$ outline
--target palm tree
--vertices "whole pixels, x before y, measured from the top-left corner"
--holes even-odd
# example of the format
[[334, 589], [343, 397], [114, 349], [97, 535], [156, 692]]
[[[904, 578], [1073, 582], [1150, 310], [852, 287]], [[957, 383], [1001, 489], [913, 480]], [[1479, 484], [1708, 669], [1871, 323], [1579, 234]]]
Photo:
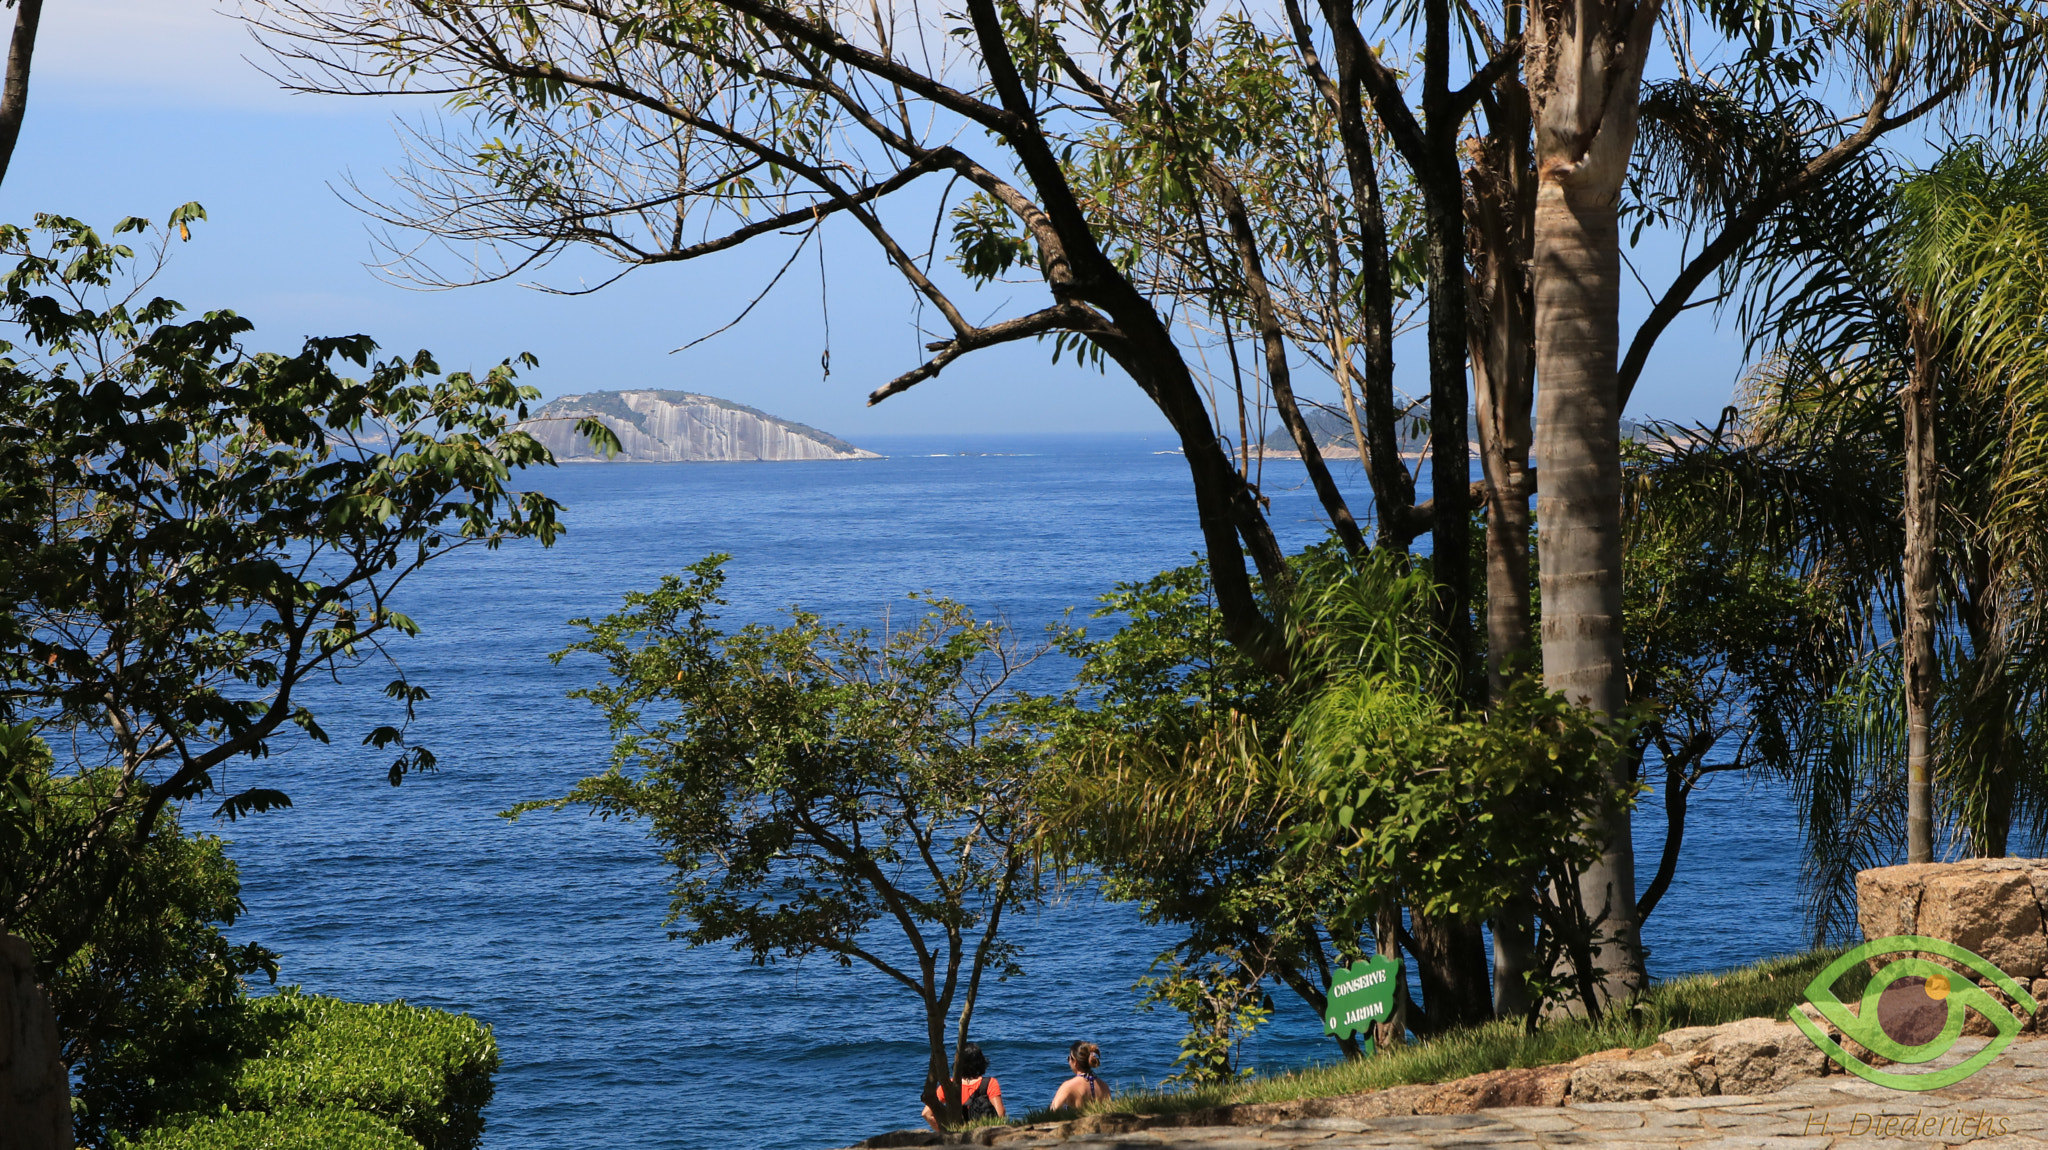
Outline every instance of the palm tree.
[[1872, 165], [1860, 172], [1862, 194], [1846, 190], [1814, 212], [1802, 233], [1788, 233], [1757, 252], [1762, 274], [1745, 310], [1755, 337], [1772, 342], [1755, 430], [1761, 448], [1794, 459], [1855, 445], [1882, 460], [1864, 471], [1891, 475], [1897, 516], [1896, 565], [1876, 560], [1877, 549], [1807, 536], [1798, 546], [1849, 575], [1847, 608], [1868, 611], [1867, 643], [1804, 757], [1817, 886], [1839, 892], [1856, 866], [1885, 860], [1885, 804], [1905, 799], [1907, 861], [1932, 861], [1937, 823], [1947, 823], [1959, 851], [1990, 857], [2006, 854], [2016, 822], [2039, 823], [2048, 810], [2048, 776], [2024, 766], [2048, 736], [2048, 653], [2040, 644], [2044, 566], [2038, 517], [2048, 499], [2048, 272], [2041, 253], [2048, 242], [2048, 140], [2004, 148], [1974, 140], [1954, 148], [1927, 171], [1903, 175]]
[[1907, 717], [1909, 728], [1909, 859], [1932, 859], [1933, 622], [1937, 613], [1935, 387], [1944, 374], [1952, 374], [1958, 392], [1951, 402], [1970, 416], [1956, 428], [1960, 446], [1975, 447], [1969, 475], [1988, 488], [1980, 506], [1967, 509], [1976, 531], [1953, 579], [1954, 611], [1976, 656], [1962, 732], [1968, 743], [1957, 764], [1978, 771], [1958, 813], [1974, 854], [2004, 856], [2021, 772], [2009, 719], [2023, 700], [2014, 697], [2007, 655], [2016, 640], [2031, 639], [2037, 621], [2031, 589], [2042, 585], [2042, 541], [2036, 517], [2048, 499], [2048, 272], [2043, 253], [2048, 233], [2048, 140], [2036, 140], [2001, 152], [1983, 140], [1966, 143], [1899, 187], [1899, 208], [1904, 239], [1897, 275], [1911, 324], [1915, 368], [1907, 402]]

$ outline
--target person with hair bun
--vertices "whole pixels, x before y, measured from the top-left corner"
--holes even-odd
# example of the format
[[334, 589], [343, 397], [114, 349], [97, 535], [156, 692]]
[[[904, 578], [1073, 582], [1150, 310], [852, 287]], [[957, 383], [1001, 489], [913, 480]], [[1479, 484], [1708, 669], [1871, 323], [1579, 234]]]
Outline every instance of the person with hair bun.
[[1061, 1084], [1052, 1100], [1051, 1109], [1055, 1111], [1078, 1109], [1089, 1102], [1109, 1099], [1111, 1091], [1094, 1073], [1100, 1064], [1100, 1051], [1096, 1044], [1084, 1041], [1075, 1041], [1070, 1048], [1068, 1064], [1074, 1073], [1073, 1077]]

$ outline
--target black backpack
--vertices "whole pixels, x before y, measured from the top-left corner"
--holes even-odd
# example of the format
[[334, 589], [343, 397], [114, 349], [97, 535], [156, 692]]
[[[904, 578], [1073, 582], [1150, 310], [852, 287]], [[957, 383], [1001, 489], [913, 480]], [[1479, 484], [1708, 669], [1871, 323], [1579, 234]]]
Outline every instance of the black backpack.
[[967, 1121], [998, 1117], [995, 1107], [987, 1095], [988, 1078], [984, 1078], [965, 1098], [964, 1115]]

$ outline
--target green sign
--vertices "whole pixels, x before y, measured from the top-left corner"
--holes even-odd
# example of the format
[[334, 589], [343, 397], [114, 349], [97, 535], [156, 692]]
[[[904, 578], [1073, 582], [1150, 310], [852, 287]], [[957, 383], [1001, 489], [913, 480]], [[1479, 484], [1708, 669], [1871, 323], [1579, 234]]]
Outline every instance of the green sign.
[[1326, 1033], [1341, 1037], [1352, 1034], [1363, 1034], [1366, 1051], [1370, 1053], [1372, 1045], [1370, 1026], [1390, 1020], [1396, 992], [1401, 983], [1401, 964], [1399, 960], [1383, 956], [1375, 956], [1337, 970], [1327, 991], [1325, 1017]]
[[[2012, 1012], [1976, 983], [1980, 979], [1991, 982], [2028, 1014], [2039, 1008], [2026, 989], [1978, 955], [1944, 940], [1920, 936], [1895, 936], [1872, 940], [1847, 952], [1821, 972], [1807, 989], [1808, 999], [1843, 1035], [1876, 1056], [1904, 1065], [1924, 1064], [1946, 1054], [1960, 1036], [1968, 1011], [1974, 1010], [1992, 1023], [1998, 1036], [1964, 1062], [1938, 1070], [1905, 1075], [1876, 1069], [1850, 1053], [1797, 1008], [1790, 1012], [1790, 1020], [1845, 1070], [1876, 1084], [1906, 1091], [1932, 1090], [1959, 1082], [1989, 1064], [2014, 1040], [2021, 1025]], [[1873, 975], [1854, 1013], [1834, 994], [1832, 985], [1854, 966], [1887, 954], [1913, 955], [1889, 963]], [[1951, 961], [1953, 968], [1921, 955], [1934, 955]]]

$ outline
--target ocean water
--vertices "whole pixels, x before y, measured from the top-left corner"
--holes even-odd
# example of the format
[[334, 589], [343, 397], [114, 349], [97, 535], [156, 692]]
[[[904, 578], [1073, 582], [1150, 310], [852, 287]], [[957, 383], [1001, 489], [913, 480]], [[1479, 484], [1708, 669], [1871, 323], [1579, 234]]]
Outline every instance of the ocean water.
[[[411, 681], [433, 691], [412, 734], [438, 754], [441, 769], [392, 789], [382, 779], [389, 757], [355, 742], [392, 713], [376, 691], [390, 676], [377, 666], [311, 699], [334, 744], [281, 741], [268, 761], [238, 767], [226, 785], [281, 785], [297, 805], [216, 830], [234, 840], [248, 911], [231, 933], [281, 951], [285, 981], [351, 999], [408, 1001], [473, 1014], [494, 1027], [504, 1060], [483, 1141], [493, 1150], [536, 1147], [814, 1150], [917, 1124], [924, 1048], [915, 1000], [873, 971], [818, 961], [757, 967], [725, 948], [690, 948], [665, 938], [667, 874], [639, 828], [565, 813], [507, 822], [495, 814], [518, 800], [551, 796], [603, 766], [608, 744], [601, 717], [565, 692], [597, 680], [590, 661], [546, 658], [581, 634], [565, 621], [614, 609], [620, 597], [713, 552], [730, 553], [727, 623], [767, 620], [791, 604], [871, 625], [917, 610], [904, 595], [929, 588], [1031, 631], [1089, 606], [1109, 586], [1185, 562], [1199, 543], [1184, 463], [1160, 437], [885, 439], [877, 463], [578, 465], [523, 477], [565, 504], [569, 533], [550, 550], [528, 545], [454, 554], [405, 586], [398, 603], [424, 630], [391, 651]], [[1079, 1037], [1103, 1046], [1105, 1075], [1119, 1086], [1151, 1085], [1170, 1073], [1181, 1027], [1172, 1012], [1139, 1013], [1131, 986], [1175, 937], [1081, 888], [1016, 923], [1025, 976], [985, 988], [974, 1026], [1013, 1111], [1045, 1104], [1064, 1075], [1064, 1049]], [[1799, 822], [1783, 794], [1718, 777], [1694, 797], [1681, 871], [1645, 933], [1658, 977], [1722, 967], [1799, 948]], [[1334, 1057], [1312, 1013], [1282, 992], [1274, 1018], [1246, 1047], [1255, 1063], [1276, 1069]], [[1291, 548], [1320, 538], [1324, 526], [1298, 464], [1266, 464], [1274, 525]], [[1654, 795], [1637, 816], [1641, 882], [1648, 882], [1663, 835]], [[1038, 687], [1056, 687], [1059, 668], [1045, 665]]]

